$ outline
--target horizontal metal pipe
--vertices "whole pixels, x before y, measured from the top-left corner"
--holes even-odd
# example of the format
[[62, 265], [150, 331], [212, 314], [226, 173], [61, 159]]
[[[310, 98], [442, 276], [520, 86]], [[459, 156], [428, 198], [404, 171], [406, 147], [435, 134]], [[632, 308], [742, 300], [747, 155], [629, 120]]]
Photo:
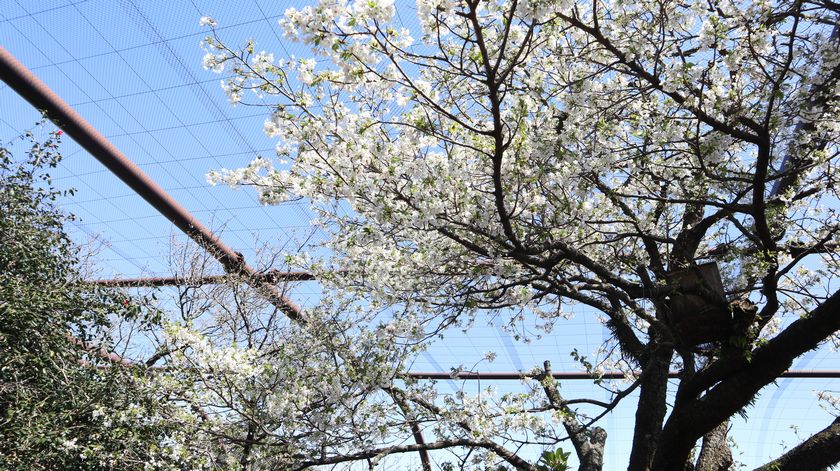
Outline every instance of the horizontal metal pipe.
[[[431, 380], [451, 380], [474, 381], [480, 380], [491, 381], [504, 381], [528, 379], [534, 379], [537, 375], [515, 372], [461, 372], [454, 376], [449, 373], [441, 372], [406, 372], [397, 376], [402, 379]], [[782, 373], [778, 378], [813, 379], [825, 379], [840, 378], [840, 370], [789, 370]], [[596, 378], [586, 372], [552, 372], [552, 377], [559, 380], [587, 380], [594, 381], [598, 379], [622, 379], [627, 376], [622, 372], [610, 371]], [[112, 362], [135, 367], [143, 367], [143, 363], [132, 363], [115, 354], [111, 354], [107, 359]], [[146, 366], [148, 371], [174, 371], [182, 368], [165, 366]], [[674, 379], [680, 378], [682, 372], [676, 371], [670, 371], [668, 377]], [[196, 367], [183, 368], [190, 371], [199, 371]], [[641, 372], [634, 372], [632, 377], [637, 377]], [[101, 368], [109, 368], [104, 364]]]
[[[456, 374], [432, 372], [408, 372], [403, 376], [414, 379], [455, 380], [519, 380], [525, 378], [532, 378], [533, 376], [526, 373], [512, 372], [461, 372]], [[840, 378], [840, 370], [788, 370], [781, 374], [780, 378]], [[555, 379], [568, 380], [593, 380], [598, 379], [589, 373], [581, 372], [556, 372], [551, 374]], [[603, 379], [620, 379], [625, 378], [625, 372], [609, 371], [597, 377]], [[682, 372], [676, 371], [671, 371], [668, 378], [680, 378]], [[639, 372], [634, 372], [633, 376], [638, 376]]]
[[37, 109], [45, 112], [46, 116], [177, 227], [213, 255], [223, 266], [226, 272], [240, 275], [293, 320], [303, 321], [301, 309], [271, 284], [259, 280], [258, 273], [244, 261], [240, 254], [231, 249], [121, 152], [70, 106], [4, 48], [0, 46], [0, 78]]
[[[90, 280], [83, 283], [108, 287], [153, 287], [180, 286], [184, 285], [197, 286], [211, 284], [223, 284], [231, 279], [231, 275], [208, 275], [210, 276], [188, 277], [153, 277], [110, 279]], [[311, 273], [300, 271], [283, 271], [273, 270], [268, 272], [258, 273], [255, 278], [264, 283], [277, 283], [285, 281], [308, 281], [316, 279]]]

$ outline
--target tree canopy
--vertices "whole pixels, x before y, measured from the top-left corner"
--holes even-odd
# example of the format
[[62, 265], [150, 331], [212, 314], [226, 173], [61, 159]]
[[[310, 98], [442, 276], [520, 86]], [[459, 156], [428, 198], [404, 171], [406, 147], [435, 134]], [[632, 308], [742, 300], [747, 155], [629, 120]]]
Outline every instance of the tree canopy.
[[[258, 158], [241, 169], [213, 171], [210, 182], [254, 186], [265, 204], [305, 197], [318, 214], [332, 256], [300, 260], [331, 288], [360, 297], [372, 311], [387, 305], [398, 311], [383, 329], [403, 342], [420, 341], [438, 330], [494, 312], [551, 325], [562, 317], [564, 306], [580, 303], [603, 317], [612, 334], [613, 364], [642, 374], [613, 397], [618, 401], [637, 388], [639, 397], [629, 470], [725, 469], [727, 418], [744, 409], [800, 355], [831, 339], [840, 329], [838, 276], [838, 82], [840, 66], [836, 4], [822, 1], [694, 2], [417, 0], [416, 18], [400, 18], [394, 1], [326, 1], [287, 11], [280, 24], [287, 39], [311, 45], [312, 57], [277, 59], [253, 41], [240, 47], [227, 44], [214, 18], [201, 18], [213, 32], [205, 41], [205, 68], [232, 74], [222, 85], [232, 103], [270, 105], [264, 131], [277, 139], [277, 159]], [[516, 452], [524, 435], [545, 444], [569, 437], [584, 470], [601, 469], [606, 434], [595, 422], [578, 418], [547, 375], [548, 365], [532, 375], [540, 385], [517, 399], [484, 408], [482, 398], [461, 397], [446, 403], [429, 388], [397, 382], [378, 385], [408, 418], [430, 425], [415, 444], [377, 445], [369, 441], [323, 443], [305, 464], [336, 463], [406, 451], [446, 448], [493, 463], [532, 469]], [[835, 423], [771, 466], [793, 470], [805, 455], [813, 467], [840, 461]], [[674, 402], [668, 405], [668, 371], [681, 371]], [[562, 427], [555, 427], [527, 410], [553, 411]], [[691, 453], [703, 441], [697, 460]]]
[[[287, 11], [279, 24], [286, 39], [310, 46], [311, 57], [279, 59], [258, 47], [260, 39], [230, 45], [217, 19], [205, 17], [204, 68], [226, 74], [221, 84], [232, 104], [267, 106], [264, 132], [277, 140], [276, 156], [209, 173], [209, 183], [254, 187], [266, 205], [299, 199], [309, 203], [326, 238], [323, 247], [291, 254], [267, 247], [260, 268], [306, 270], [320, 281], [323, 294], [317, 305], [288, 318], [290, 309], [233, 274], [217, 285], [191, 282], [213, 272], [212, 254], [176, 250], [172, 266], [184, 283], [161, 312], [141, 298], [83, 282], [78, 249], [67, 236], [47, 170], [58, 162], [59, 131], [34, 144], [21, 162], [0, 148], [0, 467], [36, 469], [283, 469], [376, 467], [410, 455], [421, 469], [565, 470], [573, 460], [585, 471], [602, 470], [609, 437], [601, 421], [622, 402], [637, 401], [628, 471], [725, 470], [734, 466], [728, 439], [731, 416], [746, 413], [759, 394], [807, 351], [837, 342], [840, 329], [838, 165], [840, 161], [840, 6], [828, 0], [657, 2], [538, 0], [419, 0], [410, 12], [390, 0], [323, 0]], [[599, 368], [620, 370], [626, 378], [609, 383], [609, 399], [565, 397], [548, 360], [522, 373], [521, 392], [498, 394], [491, 388], [446, 394], [437, 383], [408, 375], [415, 359], [438, 335], [492, 318], [543, 329], [549, 336], [575, 306], [610, 331], [597, 366], [569, 344], [569, 349], [600, 385]], [[814, 469], [840, 464], [840, 420], [836, 420], [759, 470]], [[820, 396], [836, 416], [840, 399], [826, 392]]]
[[82, 284], [83, 261], [78, 247], [69, 239], [64, 225], [73, 219], [59, 210], [56, 201], [66, 194], [53, 188], [49, 173], [61, 159], [59, 148], [61, 132], [56, 130], [39, 142], [31, 131], [23, 138], [32, 142], [24, 158], [14, 156], [6, 148], [0, 148], [0, 324], [0, 468], [36, 470], [69, 469], [138, 469], [144, 466], [162, 467], [185, 466], [193, 457], [174, 448], [190, 442], [182, 433], [172, 403], [139, 370], [115, 366], [125, 362], [113, 353], [117, 347], [114, 328], [117, 323], [129, 323], [139, 330], [155, 326], [157, 314], [140, 300], [115, 291]]

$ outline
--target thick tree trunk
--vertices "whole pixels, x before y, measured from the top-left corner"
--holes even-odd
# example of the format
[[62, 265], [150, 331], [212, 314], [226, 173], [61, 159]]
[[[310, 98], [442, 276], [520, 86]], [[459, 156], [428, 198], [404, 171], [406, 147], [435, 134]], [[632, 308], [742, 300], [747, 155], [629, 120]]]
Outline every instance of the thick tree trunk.
[[640, 395], [635, 418], [635, 430], [630, 458], [628, 467], [628, 471], [644, 471], [648, 470], [656, 448], [666, 411], [666, 400], [668, 375], [673, 349], [661, 347], [652, 352], [644, 371], [640, 387]]
[[729, 421], [727, 420], [705, 435], [703, 439], [701, 451], [694, 470], [697, 471], [728, 471], [733, 463], [732, 453], [727, 441], [727, 437], [729, 425]]
[[[840, 328], [840, 291], [837, 291], [809, 314], [795, 321], [778, 335], [753, 351], [749, 358], [719, 360], [705, 370], [697, 373], [681, 391], [661, 435], [652, 467], [656, 471], [669, 471], [683, 466], [688, 459], [692, 448], [698, 439], [715, 428], [733, 414], [747, 406], [761, 389], [775, 380], [790, 366], [795, 358], [814, 348]], [[694, 394], [711, 387], [701, 398]]]

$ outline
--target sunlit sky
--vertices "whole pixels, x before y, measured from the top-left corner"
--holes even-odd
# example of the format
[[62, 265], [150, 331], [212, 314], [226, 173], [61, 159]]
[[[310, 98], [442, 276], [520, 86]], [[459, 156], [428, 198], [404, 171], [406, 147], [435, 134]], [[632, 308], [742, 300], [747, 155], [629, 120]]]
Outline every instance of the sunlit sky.
[[[306, 202], [292, 202], [272, 207], [260, 206], [253, 191], [209, 186], [204, 177], [209, 170], [242, 166], [257, 155], [273, 156], [274, 142], [262, 133], [262, 124], [269, 111], [265, 108], [229, 105], [219, 85], [220, 76], [202, 70], [200, 41], [207, 33], [199, 24], [199, 18], [207, 14], [218, 21], [220, 34], [228, 43], [239, 44], [252, 37], [258, 49], [273, 52], [277, 56], [308, 57], [308, 47], [284, 41], [277, 21], [288, 7], [302, 2], [255, 0], [228, 2], [166, 0], [0, 0], [0, 44], [27, 66], [174, 197], [248, 260], [255, 261], [254, 247], [265, 242], [288, 251], [297, 251], [305, 241], [315, 245], [323, 236], [312, 228]], [[63, 139], [64, 160], [52, 175], [58, 188], [76, 188], [76, 196], [62, 200], [62, 207], [79, 218], [68, 228], [76, 242], [97, 248], [92, 259], [98, 278], [171, 275], [170, 244], [173, 237], [184, 240], [174, 227], [71, 139]], [[553, 333], [530, 343], [519, 342], [494, 323], [479, 321], [468, 334], [453, 331], [414, 362], [414, 371], [447, 371], [457, 365], [473, 366], [490, 350], [499, 354], [496, 362], [479, 364], [478, 371], [524, 371], [551, 359], [555, 371], [580, 371], [568, 354], [574, 347], [584, 354], [595, 352], [607, 333], [592, 313], [572, 307], [573, 319], [559, 322]], [[840, 380], [784, 379], [765, 389], [744, 423], [739, 418], [735, 429], [736, 459], [754, 468], [797, 441], [792, 425], [803, 438], [831, 423], [831, 417], [817, 405], [815, 390], [840, 388]], [[0, 83], [0, 144], [21, 151], [21, 141], [15, 138], [33, 127], [41, 115], [7, 86]], [[631, 397], [602, 423], [610, 435], [606, 450], [606, 469], [624, 468], [632, 434], [635, 400]], [[837, 353], [824, 348], [799, 358], [794, 369], [840, 369]], [[607, 393], [586, 381], [565, 381], [562, 389], [567, 398], [585, 397], [608, 398]], [[303, 283], [293, 291], [296, 301], [306, 306], [317, 302], [320, 291], [315, 283]], [[409, 27], [415, 14], [412, 2], [398, 2], [399, 17]], [[500, 390], [517, 390], [522, 387], [517, 381], [496, 383]], [[449, 392], [460, 384], [442, 381], [442, 391]], [[52, 128], [35, 130], [42, 135]], [[479, 386], [470, 382], [468, 391]]]

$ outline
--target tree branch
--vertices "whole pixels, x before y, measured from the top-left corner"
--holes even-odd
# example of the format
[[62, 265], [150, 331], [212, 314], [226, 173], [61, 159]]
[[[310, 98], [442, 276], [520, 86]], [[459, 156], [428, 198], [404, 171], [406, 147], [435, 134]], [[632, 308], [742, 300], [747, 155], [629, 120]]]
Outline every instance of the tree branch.
[[[673, 411], [664, 427], [653, 464], [653, 469], [660, 470], [678, 469], [685, 463], [695, 442], [727, 418], [750, 404], [757, 393], [765, 386], [776, 380], [792, 363], [795, 358], [816, 347], [840, 328], [840, 291], [837, 291], [808, 315], [799, 319], [763, 346], [756, 349], [748, 356], [718, 360], [706, 370], [697, 373], [678, 393]], [[713, 388], [702, 397], [695, 397], [709, 386]]]
[[840, 462], [840, 416], [827, 427], [809, 438], [780, 457], [756, 469], [755, 471], [795, 471], [805, 469], [823, 469]]
[[509, 463], [521, 469], [530, 471], [535, 469], [532, 465], [494, 442], [487, 440], [457, 439], [448, 439], [423, 444], [399, 445], [372, 449], [329, 457], [301, 460], [291, 469], [300, 470], [317, 466], [343, 463], [368, 459], [395, 454], [414, 452], [422, 450], [436, 450], [459, 447], [477, 447], [491, 450]]
[[551, 365], [549, 361], [544, 361], [544, 373], [538, 377], [550, 402], [551, 406], [563, 414], [562, 422], [574, 446], [580, 462], [579, 471], [600, 471], [603, 466], [603, 454], [607, 435], [606, 431], [599, 427], [589, 429], [581, 425], [574, 413], [568, 406], [566, 401], [561, 396], [551, 372]]

